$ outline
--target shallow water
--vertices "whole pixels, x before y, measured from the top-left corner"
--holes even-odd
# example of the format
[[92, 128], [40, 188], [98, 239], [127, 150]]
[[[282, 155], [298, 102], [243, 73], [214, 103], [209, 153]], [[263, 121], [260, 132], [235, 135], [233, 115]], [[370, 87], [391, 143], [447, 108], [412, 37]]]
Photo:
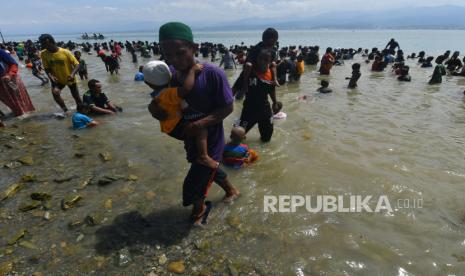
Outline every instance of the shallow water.
[[[465, 52], [465, 30], [387, 30], [385, 29], [375, 30], [282, 30], [278, 29], [280, 46], [295, 45], [319, 45], [321, 50], [327, 47], [343, 47], [347, 48], [351, 47], [356, 49], [359, 47], [368, 48], [377, 47], [383, 49], [390, 38], [395, 38], [400, 44], [405, 53], [417, 52], [424, 50], [427, 54], [436, 55], [441, 54], [447, 50]], [[255, 45], [262, 34], [263, 30], [239, 31], [194, 31], [195, 42], [205, 42], [222, 43], [225, 45], [234, 45], [243, 42], [247, 45]], [[158, 41], [158, 33], [154, 31], [149, 32], [145, 31], [138, 32], [126, 32], [104, 33], [107, 40], [112, 39], [118, 41]], [[80, 39], [81, 34], [53, 34], [57, 41], [70, 41], [85, 42]], [[39, 35], [12, 35], [4, 34], [6, 41], [37, 40]], [[87, 40], [91, 43], [96, 42], [95, 40]]]
[[[260, 160], [244, 170], [227, 170], [232, 182], [242, 191], [242, 197], [230, 207], [220, 203], [222, 193], [216, 185], [209, 196], [215, 203], [209, 225], [205, 230], [191, 229], [184, 223], [190, 211], [181, 206], [182, 181], [188, 169], [182, 144], [159, 132], [158, 124], [146, 110], [150, 90], [145, 85], [132, 80], [138, 67], [125, 54], [119, 76], [111, 76], [105, 72], [103, 63], [94, 56], [85, 56], [90, 78], [99, 78], [108, 97], [125, 109], [119, 116], [96, 118], [104, 124], [94, 129], [72, 132], [70, 120], [57, 120], [49, 115], [59, 111], [50, 94], [49, 87], [40, 87], [39, 82], [24, 68], [21, 73], [38, 112], [25, 119], [7, 121], [18, 126], [2, 131], [1, 136], [18, 135], [9, 143], [14, 149], [0, 148], [0, 159], [3, 163], [31, 154], [35, 164], [14, 169], [0, 168], [0, 191], [18, 181], [23, 174], [35, 173], [39, 180], [29, 184], [14, 197], [0, 204], [0, 248], [6, 248], [6, 242], [21, 228], [30, 230], [25, 238], [37, 245], [36, 251], [16, 246], [12, 255], [0, 255], [0, 263], [14, 260], [16, 271], [54, 273], [104, 273], [137, 274], [150, 271], [150, 266], [165, 267], [157, 264], [158, 257], [163, 251], [170, 260], [185, 259], [188, 274], [198, 271], [220, 272], [229, 271], [228, 262], [244, 273], [268, 275], [424, 275], [463, 274], [465, 270], [464, 206], [465, 192], [465, 132], [464, 77], [446, 77], [442, 85], [430, 86], [426, 83], [433, 69], [419, 69], [413, 61], [406, 62], [411, 66], [412, 83], [399, 83], [391, 72], [374, 73], [362, 62], [362, 75], [357, 90], [347, 90], [345, 77], [350, 75], [352, 61], [333, 69], [329, 78], [333, 93], [322, 95], [315, 92], [321, 79], [314, 67], [308, 66], [299, 83], [288, 84], [278, 88], [278, 95], [288, 116], [287, 120], [277, 122], [271, 143], [261, 144], [256, 127], [248, 134], [247, 143], [260, 154]], [[309, 213], [302, 209], [295, 213], [272, 214], [263, 212], [263, 195], [360, 195], [387, 196], [393, 205], [393, 213]], [[52, 193], [52, 221], [46, 221], [30, 212], [22, 213], [16, 210], [35, 190]], [[101, 174], [137, 175], [138, 181], [122, 180], [103, 187], [95, 185], [77, 189], [88, 176]], [[101, 225], [68, 230], [67, 223], [98, 211], [106, 218]], [[77, 207], [66, 211], [60, 210], [60, 200], [69, 194], [80, 194], [84, 199]], [[423, 199], [423, 208], [400, 209], [394, 206], [398, 199]], [[132, 259], [129, 265], [118, 267], [115, 255], [123, 248], [130, 248]], [[240, 113], [241, 103], [236, 101], [234, 112], [224, 122], [226, 133]], [[110, 151], [114, 159], [105, 163], [99, 159], [98, 153]], [[194, 242], [205, 241], [209, 244], [185, 253]], [[72, 98], [66, 87], [61, 94], [72, 107]], [[240, 70], [226, 72], [232, 84]], [[55, 183], [53, 179], [75, 176], [69, 182]], [[104, 202], [112, 198], [112, 208], [104, 208]], [[79, 82], [81, 95], [85, 90], [86, 82]], [[84, 157], [74, 158], [76, 152], [83, 153]], [[307, 95], [307, 100], [297, 100], [301, 95]], [[80, 233], [85, 237], [77, 243]]]

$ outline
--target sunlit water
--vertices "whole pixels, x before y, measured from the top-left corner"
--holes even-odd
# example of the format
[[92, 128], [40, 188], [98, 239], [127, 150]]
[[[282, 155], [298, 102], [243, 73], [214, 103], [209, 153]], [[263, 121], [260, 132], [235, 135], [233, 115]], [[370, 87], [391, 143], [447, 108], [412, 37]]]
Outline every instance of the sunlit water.
[[[34, 251], [17, 247], [12, 255], [1, 257], [0, 262], [19, 258], [18, 271], [85, 273], [96, 269], [94, 255], [111, 256], [123, 247], [139, 243], [152, 246], [183, 246], [207, 238], [213, 246], [186, 266], [189, 271], [211, 261], [208, 256], [223, 256], [234, 263], [271, 268], [272, 274], [367, 275], [436, 275], [464, 273], [465, 237], [464, 221], [465, 209], [465, 112], [464, 97], [465, 77], [445, 77], [441, 85], [429, 86], [427, 82], [433, 69], [420, 69], [413, 60], [406, 62], [411, 66], [412, 83], [399, 83], [391, 72], [371, 73], [360, 57], [332, 70], [329, 80], [334, 93], [322, 95], [315, 92], [321, 79], [314, 67], [307, 67], [299, 83], [287, 84], [276, 90], [289, 118], [275, 123], [275, 131], [271, 143], [261, 144], [256, 127], [247, 135], [247, 143], [260, 154], [260, 161], [242, 170], [227, 170], [231, 180], [242, 192], [242, 197], [230, 207], [220, 203], [222, 192], [214, 185], [209, 196], [215, 203], [208, 227], [204, 230], [187, 230], [184, 222], [190, 212], [181, 205], [182, 182], [188, 168], [182, 144], [161, 133], [158, 124], [147, 111], [150, 90], [145, 84], [132, 81], [139, 64], [131, 64], [129, 55], [124, 55], [119, 75], [109, 75], [98, 57], [84, 55], [91, 78], [100, 80], [108, 97], [124, 108], [124, 112], [114, 117], [97, 117], [103, 124], [95, 129], [76, 131], [70, 129], [70, 119], [58, 120], [48, 115], [60, 111], [53, 100], [48, 87], [42, 87], [27, 69], [22, 69], [21, 74], [38, 112], [23, 120], [8, 120], [8, 124], [16, 123], [20, 130], [10, 129], [6, 131], [25, 132], [26, 142], [16, 138], [17, 150], [0, 149], [0, 161], [8, 162], [24, 155], [33, 155], [35, 164], [10, 170], [5, 168], [0, 169], [0, 185], [1, 191], [27, 173], [35, 173], [40, 179], [0, 205], [0, 249], [20, 228], [29, 228], [28, 237], [40, 250]], [[392, 213], [309, 213], [302, 209], [295, 213], [273, 214], [263, 212], [263, 195], [360, 195], [387, 196], [395, 209]], [[16, 209], [35, 191], [46, 191], [53, 195], [52, 220], [48, 222]], [[124, 217], [135, 210], [154, 225], [150, 233], [140, 236], [108, 235], [123, 225], [135, 223]], [[138, 175], [138, 182], [120, 181], [104, 187], [90, 186], [82, 190], [75, 190], [89, 175], [103, 174]], [[106, 220], [99, 226], [68, 230], [67, 223], [95, 211], [103, 212]], [[121, 273], [142, 273], [145, 264], [137, 263], [143, 253], [135, 252], [132, 265], [120, 268], [111, 263], [104, 269]], [[345, 78], [351, 74], [350, 64], [362, 61], [362, 75], [357, 89], [348, 90]], [[79, 207], [61, 212], [59, 205], [64, 195], [78, 193], [84, 198]], [[397, 199], [423, 199], [423, 208], [397, 209]], [[226, 133], [240, 114], [242, 104], [236, 101], [234, 112], [224, 122]], [[112, 152], [113, 161], [103, 163], [98, 156], [98, 152]], [[65, 176], [77, 176], [71, 181], [59, 184], [52, 181]], [[68, 104], [74, 106], [69, 91], [66, 87], [62, 94]], [[240, 69], [226, 72], [231, 83], [236, 79]], [[104, 202], [111, 197], [113, 202], [111, 210], [104, 209]], [[40, 264], [31, 263], [27, 258], [39, 255]], [[78, 82], [81, 94], [86, 91], [86, 82]], [[74, 157], [76, 151], [86, 154], [81, 160]], [[75, 242], [80, 233], [86, 234], [82, 241]], [[307, 95], [307, 100], [298, 100], [302, 95]], [[140, 65], [149, 60], [139, 59]], [[33, 140], [37, 145], [27, 146]]]

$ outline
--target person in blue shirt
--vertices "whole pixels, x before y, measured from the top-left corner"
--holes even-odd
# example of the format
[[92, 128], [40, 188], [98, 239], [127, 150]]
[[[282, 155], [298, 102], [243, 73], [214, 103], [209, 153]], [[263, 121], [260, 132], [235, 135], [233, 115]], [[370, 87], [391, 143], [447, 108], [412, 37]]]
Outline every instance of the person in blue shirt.
[[140, 66], [139, 68], [139, 72], [137, 72], [135, 76], [134, 81], [144, 81], [144, 75], [142, 71], [143, 71], [144, 66]]
[[83, 129], [89, 127], [94, 127], [98, 125], [99, 123], [86, 115], [87, 114], [89, 113], [89, 106], [85, 104], [79, 104], [77, 107], [77, 112], [73, 114], [72, 119], [73, 128], [74, 130]]

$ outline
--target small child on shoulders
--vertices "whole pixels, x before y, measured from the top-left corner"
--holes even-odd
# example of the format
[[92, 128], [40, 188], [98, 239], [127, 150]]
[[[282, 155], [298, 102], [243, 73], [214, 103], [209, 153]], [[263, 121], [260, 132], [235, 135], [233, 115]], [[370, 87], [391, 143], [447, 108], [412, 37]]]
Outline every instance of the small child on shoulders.
[[251, 149], [245, 144], [243, 142], [246, 136], [246, 132], [244, 128], [239, 126], [235, 126], [231, 131], [230, 137], [231, 141], [225, 145], [223, 155], [223, 164], [237, 169], [241, 168], [246, 165], [254, 162], [258, 159], [258, 155], [255, 151]]

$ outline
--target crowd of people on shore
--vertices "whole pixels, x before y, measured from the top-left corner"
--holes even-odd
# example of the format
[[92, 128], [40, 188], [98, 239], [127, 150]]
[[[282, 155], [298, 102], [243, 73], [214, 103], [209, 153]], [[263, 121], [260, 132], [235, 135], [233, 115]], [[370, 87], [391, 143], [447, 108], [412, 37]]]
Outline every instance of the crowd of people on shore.
[[[233, 186], [224, 170], [220, 167], [220, 163], [235, 168], [240, 168], [258, 159], [258, 154], [247, 146], [244, 142], [247, 133], [257, 124], [262, 142], [269, 142], [273, 134], [273, 120], [282, 117], [283, 104], [278, 100], [276, 90], [287, 82], [298, 82], [306, 69], [319, 64], [318, 72], [322, 75], [330, 75], [333, 66], [343, 66], [345, 61], [352, 60], [357, 55], [371, 65], [371, 71], [378, 72], [391, 69], [399, 81], [410, 82], [409, 67], [405, 63], [406, 59], [416, 60], [420, 68], [433, 67], [432, 60], [436, 63], [429, 84], [440, 84], [445, 74], [465, 77], [465, 58], [460, 59], [460, 53], [448, 51], [438, 57], [426, 56], [425, 52], [413, 53], [405, 57], [397, 41], [391, 39], [384, 49], [327, 48], [320, 59], [319, 46], [293, 46], [279, 47], [279, 33], [271, 27], [263, 32], [261, 41], [254, 46], [238, 45], [227, 47], [221, 44], [205, 43], [196, 44], [190, 27], [180, 22], [169, 22], [159, 28], [159, 42], [150, 43], [146, 41], [119, 42], [115, 41], [90, 43], [56, 42], [53, 36], [46, 34], [41, 35], [36, 42], [31, 41], [0, 44], [0, 101], [10, 108], [14, 116], [20, 116], [36, 110], [18, 73], [18, 63], [23, 62], [43, 85], [50, 85], [53, 99], [62, 110], [64, 117], [72, 115], [60, 93], [67, 86], [77, 106], [71, 118], [74, 130], [97, 126], [98, 122], [89, 117], [93, 115], [115, 115], [123, 109], [111, 102], [103, 91], [102, 83], [95, 79], [89, 79], [89, 74], [83, 54], [96, 55], [102, 60], [105, 70], [111, 74], [118, 74], [124, 48], [136, 64], [139, 58], [157, 58], [140, 67], [133, 80], [144, 82], [152, 92], [148, 109], [153, 118], [159, 121], [161, 132], [184, 142], [188, 161], [192, 163], [183, 185], [183, 206], [193, 205], [191, 220], [196, 226], [205, 224], [213, 203], [206, 200], [212, 182], [216, 182], [225, 192], [224, 203], [232, 203], [240, 194], [239, 190]], [[233, 101], [244, 99], [239, 123], [232, 128], [229, 143], [225, 144], [223, 121], [233, 110]], [[347, 78], [349, 90], [356, 88], [361, 75], [362, 63], [352, 63], [352, 74]], [[236, 70], [238, 64], [242, 66], [241, 74], [231, 87], [223, 70]], [[78, 76], [87, 82], [89, 90], [80, 95], [76, 80]], [[332, 93], [328, 80], [323, 79], [318, 93]], [[197, 56], [210, 59], [212, 63], [199, 63]], [[0, 119], [0, 127], [5, 125]], [[219, 66], [212, 64], [218, 62]]]

